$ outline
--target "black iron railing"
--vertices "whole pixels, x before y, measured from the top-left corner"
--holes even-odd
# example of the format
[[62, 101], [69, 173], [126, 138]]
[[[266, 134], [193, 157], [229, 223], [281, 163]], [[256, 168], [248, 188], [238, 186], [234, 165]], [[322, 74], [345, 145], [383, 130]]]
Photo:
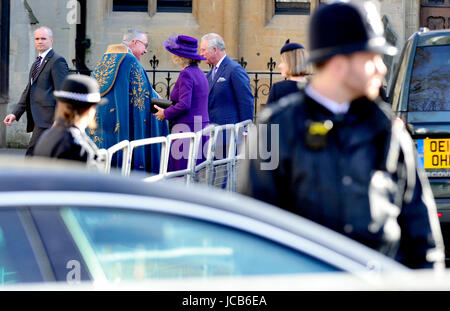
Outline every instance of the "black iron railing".
[[[280, 72], [275, 72], [276, 63], [271, 56], [267, 66], [267, 71], [246, 71], [250, 79], [254, 100], [255, 115], [261, 108], [261, 106], [265, 105], [268, 94], [273, 83], [282, 80]], [[153, 89], [162, 97], [169, 98], [171, 90], [175, 84], [181, 70], [161, 70], [157, 69], [159, 65], [159, 61], [154, 54], [149, 63], [152, 69], [146, 70], [151, 81]], [[245, 69], [246, 69], [248, 62], [242, 57], [239, 59], [234, 59]], [[92, 71], [90, 70], [78, 70], [74, 69], [69, 72], [90, 75]], [[206, 73], [209, 71], [203, 71]]]

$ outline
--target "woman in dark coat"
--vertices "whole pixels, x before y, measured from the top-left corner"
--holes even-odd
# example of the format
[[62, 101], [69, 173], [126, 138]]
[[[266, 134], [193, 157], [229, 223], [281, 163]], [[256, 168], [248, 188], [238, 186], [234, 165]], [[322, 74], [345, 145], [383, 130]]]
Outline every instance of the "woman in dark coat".
[[[190, 132], [197, 132], [209, 125], [208, 104], [209, 87], [208, 82], [204, 73], [198, 66], [201, 60], [205, 60], [205, 58], [197, 54], [198, 45], [198, 41], [194, 38], [182, 35], [170, 37], [164, 44], [165, 48], [174, 55], [172, 55], [173, 62], [182, 68], [178, 79], [170, 95], [170, 100], [176, 103], [165, 110], [155, 105], [155, 107], [158, 111], [154, 114], [158, 120], [168, 119], [171, 133]], [[178, 142], [176, 140], [172, 145], [168, 167], [168, 171], [175, 171], [187, 168], [188, 150], [188, 140], [183, 140]], [[207, 141], [207, 137], [203, 136], [202, 141], [202, 147], [197, 157], [197, 164], [205, 159], [203, 152], [203, 146]]]
[[57, 102], [55, 114], [55, 121], [52, 127], [46, 130], [39, 139], [33, 153], [34, 156], [46, 157], [78, 161], [85, 162], [89, 164], [97, 162], [98, 148], [85, 132], [88, 126], [95, 126], [96, 105], [103, 104], [107, 101], [101, 98], [98, 85], [95, 79], [84, 75], [69, 75], [64, 81], [60, 90], [53, 92]]
[[267, 104], [274, 103], [282, 97], [294, 92], [297, 92], [299, 88], [303, 88], [307, 82], [306, 76], [310, 74], [310, 70], [307, 66], [305, 67], [306, 52], [303, 46], [298, 43], [290, 43], [289, 38], [281, 49], [280, 54], [281, 54], [279, 67], [282, 77], [288, 79], [273, 84], [268, 97]]

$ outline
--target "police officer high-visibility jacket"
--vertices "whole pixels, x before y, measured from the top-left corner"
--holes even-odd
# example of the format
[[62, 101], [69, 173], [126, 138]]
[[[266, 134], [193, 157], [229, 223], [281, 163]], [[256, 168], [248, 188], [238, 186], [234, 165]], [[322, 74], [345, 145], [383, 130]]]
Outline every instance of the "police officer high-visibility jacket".
[[[267, 202], [305, 217], [354, 239], [391, 257], [412, 268], [433, 267], [434, 262], [443, 265], [443, 244], [435, 204], [428, 181], [421, 171], [417, 171], [415, 147], [401, 120], [395, 118], [388, 105], [371, 101], [364, 97], [351, 102], [348, 112], [344, 114], [334, 114], [302, 91], [283, 98], [276, 104], [261, 111], [257, 124], [260, 150], [271, 150], [272, 158], [250, 160], [243, 167], [242, 178], [239, 182], [239, 192]], [[274, 154], [277, 150], [278, 162], [274, 165]], [[265, 136], [260, 132], [268, 130]], [[280, 133], [273, 136], [273, 131]]]

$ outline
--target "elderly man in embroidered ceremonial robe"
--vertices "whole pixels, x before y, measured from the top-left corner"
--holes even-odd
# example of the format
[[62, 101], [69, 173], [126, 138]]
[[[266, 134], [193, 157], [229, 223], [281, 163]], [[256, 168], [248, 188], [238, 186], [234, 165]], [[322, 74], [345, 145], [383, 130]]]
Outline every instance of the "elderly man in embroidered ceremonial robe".
[[[99, 82], [101, 96], [108, 99], [108, 104], [99, 107], [96, 120], [98, 125], [96, 130], [90, 130], [89, 134], [98, 147], [106, 149], [124, 140], [135, 140], [152, 137], [165, 136], [169, 134], [168, 124], [157, 120], [150, 111], [151, 104], [150, 99], [159, 96], [153, 89], [144, 68], [139, 61], [140, 56], [146, 53], [148, 43], [146, 34], [136, 30], [130, 30], [125, 35], [121, 44], [107, 46], [107, 50], [91, 75]], [[133, 169], [159, 174], [161, 145], [155, 145], [139, 147], [133, 151]], [[122, 153], [118, 152], [113, 159], [112, 166], [120, 166], [122, 159]]]

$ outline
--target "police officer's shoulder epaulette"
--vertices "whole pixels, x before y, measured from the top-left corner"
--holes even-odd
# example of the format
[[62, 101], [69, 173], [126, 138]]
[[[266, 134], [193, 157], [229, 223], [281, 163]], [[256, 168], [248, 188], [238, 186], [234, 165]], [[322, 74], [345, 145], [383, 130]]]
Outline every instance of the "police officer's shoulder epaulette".
[[302, 92], [296, 92], [283, 97], [276, 102], [265, 107], [257, 116], [257, 123], [265, 123], [269, 122], [272, 118], [290, 108], [301, 103], [303, 100], [304, 96]]

